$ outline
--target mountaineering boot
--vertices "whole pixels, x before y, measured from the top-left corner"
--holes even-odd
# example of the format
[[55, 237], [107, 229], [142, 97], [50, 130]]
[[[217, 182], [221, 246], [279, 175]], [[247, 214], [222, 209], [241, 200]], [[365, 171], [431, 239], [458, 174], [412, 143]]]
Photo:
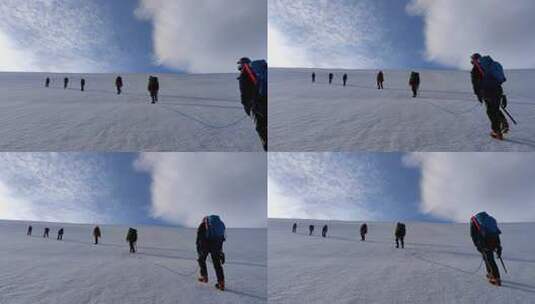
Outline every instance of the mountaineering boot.
[[489, 278], [489, 283], [491, 283], [493, 285], [497, 286], [501, 286], [501, 279], [492, 277]]
[[215, 283], [215, 287], [219, 290], [223, 291], [225, 290], [225, 286], [224, 281], [219, 281], [216, 285]]
[[198, 281], [203, 283], [207, 283], [208, 281], [208, 277], [207, 277], [202, 276], [198, 278]]
[[490, 134], [491, 137], [498, 140], [503, 140], [503, 134], [501, 133], [499, 133], [492, 131]]
[[506, 124], [502, 123], [502, 131], [501, 129], [502, 134], [507, 134], [509, 132], [509, 128], [508, 124]]

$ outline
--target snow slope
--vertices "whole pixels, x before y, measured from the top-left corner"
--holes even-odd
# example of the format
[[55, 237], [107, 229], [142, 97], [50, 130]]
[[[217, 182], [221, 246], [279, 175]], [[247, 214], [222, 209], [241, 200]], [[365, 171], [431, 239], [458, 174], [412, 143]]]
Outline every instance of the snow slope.
[[[291, 233], [292, 220], [269, 220], [268, 233], [268, 295], [271, 303], [463, 303], [535, 303], [535, 246], [533, 239], [534, 223], [510, 224], [500, 224], [502, 231], [503, 257], [509, 272], [505, 274], [499, 264], [503, 282], [502, 287], [495, 287], [486, 282], [484, 265], [479, 268], [482, 258], [471, 243], [468, 224], [407, 223], [406, 249], [396, 249], [393, 240], [394, 223], [368, 223], [368, 241], [360, 242], [359, 223], [341, 222], [329, 222], [328, 238], [320, 238], [321, 225], [327, 222], [298, 220], [298, 234]], [[309, 223], [316, 224], [315, 235], [311, 237], [307, 236]]]
[[[511, 122], [511, 133], [503, 143], [490, 139], [490, 124], [485, 112], [485, 107], [480, 105], [472, 91], [469, 71], [420, 71], [421, 78], [420, 97], [413, 99], [408, 85], [409, 71], [385, 71], [385, 90], [379, 91], [376, 87], [376, 71], [365, 70], [271, 69], [269, 87], [270, 92], [269, 121], [270, 150], [275, 151], [501, 151], [535, 151], [535, 70], [521, 70], [507, 71], [508, 81], [503, 85], [509, 100], [509, 110], [519, 124], [515, 127]], [[348, 74], [348, 86], [342, 88], [341, 79], [344, 72]], [[333, 85], [329, 86], [327, 76], [330, 71], [335, 73]], [[316, 71], [317, 83], [311, 84], [311, 72]]]
[[[224, 266], [227, 290], [223, 292], [214, 289], [215, 275], [212, 265], [208, 263], [209, 285], [197, 283], [198, 268], [196, 260], [195, 244], [196, 230], [190, 229], [150, 226], [138, 226], [138, 253], [130, 254], [125, 238], [127, 227], [113, 226], [101, 226], [103, 237], [100, 245], [92, 245], [92, 226], [64, 224], [65, 232], [63, 241], [54, 240], [60, 224], [33, 223], [34, 237], [25, 236], [27, 224], [22, 222], [0, 221], [0, 303], [70, 303], [266, 303], [267, 270], [266, 253], [266, 229], [228, 229], [224, 250], [228, 259]], [[45, 224], [51, 228], [50, 240], [41, 238]]]
[[[0, 150], [5, 151], [261, 151], [262, 147], [251, 120], [246, 116], [240, 101], [238, 85], [235, 74], [178, 75], [168, 74], [159, 75], [160, 85], [160, 103], [152, 106], [147, 90], [147, 74], [122, 74], [124, 84], [123, 95], [116, 95], [115, 74], [66, 74], [70, 79], [70, 89], [63, 90], [63, 74], [25, 73], [0, 73]], [[79, 92], [81, 76], [86, 79], [86, 92]], [[49, 75], [52, 80], [51, 89], [44, 88], [44, 80]]]

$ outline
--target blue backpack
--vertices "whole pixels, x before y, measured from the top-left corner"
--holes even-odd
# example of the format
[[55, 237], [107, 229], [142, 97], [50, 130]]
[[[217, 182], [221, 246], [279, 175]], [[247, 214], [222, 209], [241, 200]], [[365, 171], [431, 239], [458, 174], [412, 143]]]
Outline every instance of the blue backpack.
[[211, 215], [207, 217], [207, 224], [206, 235], [207, 239], [212, 240], [221, 240], [225, 239], [225, 226], [223, 222], [221, 220], [219, 216], [215, 215]]
[[477, 222], [479, 226], [479, 231], [481, 235], [484, 239], [493, 238], [497, 237], [501, 232], [499, 228], [498, 227], [497, 222], [493, 217], [489, 215], [485, 212], [481, 212], [477, 214], [474, 217]]
[[493, 60], [490, 56], [484, 56], [479, 59], [479, 63], [485, 74], [485, 77], [490, 76], [496, 80], [500, 85], [504, 83], [507, 79], [506, 79], [502, 65], [498, 62]]
[[267, 97], [268, 93], [268, 69], [266, 60], [256, 60], [252, 62], [250, 66], [252, 71], [255, 75], [257, 80], [257, 88], [259, 96], [266, 97]]

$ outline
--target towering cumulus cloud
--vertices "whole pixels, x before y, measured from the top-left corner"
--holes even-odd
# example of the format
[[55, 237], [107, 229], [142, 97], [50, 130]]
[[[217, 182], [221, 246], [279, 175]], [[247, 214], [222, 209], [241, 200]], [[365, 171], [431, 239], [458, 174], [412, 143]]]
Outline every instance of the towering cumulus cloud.
[[235, 70], [237, 61], [240, 57], [265, 58], [267, 45], [267, 5], [266, 0], [227, 0], [223, 1], [201, 0], [141, 0], [135, 15], [142, 19], [149, 20], [153, 23], [153, 40], [155, 56], [158, 63], [168, 67], [194, 72], [229, 72]]
[[462, 222], [468, 221], [471, 215], [479, 211], [486, 211], [494, 215], [498, 220], [511, 222], [526, 221], [535, 221], [535, 188], [533, 184], [535, 177], [535, 155], [530, 153], [415, 153], [407, 155], [404, 160], [407, 165], [421, 168], [421, 211], [430, 214], [446, 219]]
[[450, 66], [462, 68], [468, 68], [470, 64], [469, 56], [475, 52], [491, 55], [502, 62], [506, 68], [535, 68], [535, 39], [533, 39], [533, 29], [535, 25], [535, 19], [532, 14], [535, 10], [535, 1], [529, 0], [516, 0], [512, 1], [492, 0], [412, 0], [407, 7], [407, 11], [411, 14], [424, 16], [425, 25], [425, 42], [427, 59]]
[[176, 224], [193, 227], [197, 225], [204, 216], [211, 214], [219, 214], [228, 226], [237, 227], [265, 227], [266, 223], [267, 202], [266, 183], [266, 155], [255, 153], [145, 153], [140, 155], [135, 164], [136, 168], [147, 172], [151, 175], [152, 216]]

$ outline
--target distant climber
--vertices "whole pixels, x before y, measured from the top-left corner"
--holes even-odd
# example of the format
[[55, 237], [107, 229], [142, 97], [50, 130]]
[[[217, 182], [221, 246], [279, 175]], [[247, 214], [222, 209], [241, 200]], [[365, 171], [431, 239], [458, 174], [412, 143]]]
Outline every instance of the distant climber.
[[225, 289], [224, 271], [222, 265], [225, 261], [225, 256], [223, 252], [223, 243], [226, 239], [225, 232], [225, 225], [217, 215], [209, 215], [211, 216], [204, 217], [197, 230], [196, 246], [198, 255], [198, 262], [200, 269], [200, 276], [198, 279], [199, 282], [206, 283], [208, 282], [208, 275], [206, 261], [209, 254], [216, 273], [217, 281], [216, 288], [222, 291]]
[[50, 84], [50, 79], [48, 76], [45, 80], [45, 87], [48, 88]]
[[487, 273], [486, 276], [490, 283], [494, 285], [501, 286], [501, 280], [499, 270], [494, 257], [494, 252], [495, 250], [497, 255], [501, 260], [502, 250], [501, 242], [499, 236], [501, 232], [497, 225], [496, 220], [485, 212], [481, 212], [471, 217], [470, 222], [470, 234], [474, 245], [481, 254], [485, 264]]
[[296, 233], [297, 227], [297, 223], [294, 223], [292, 226], [292, 232], [295, 233]]
[[329, 84], [331, 84], [334, 76], [333, 73], [329, 73], [328, 78], [329, 76]]
[[324, 237], [324, 239], [327, 235], [328, 230], [328, 226], [326, 225], [324, 225], [322, 229], [322, 237]]
[[98, 240], [101, 236], [101, 231], [98, 225], [96, 226], [95, 226], [93, 230], [94, 244], [98, 244]]
[[115, 83], [117, 90], [117, 95], [120, 95], [122, 93], [123, 81], [121, 76], [118, 76], [115, 81]]
[[29, 224], [27, 231], [27, 236], [31, 236], [32, 234], [33, 227], [30, 225]]
[[238, 76], [240, 90], [241, 102], [247, 115], [252, 118], [255, 124], [255, 128], [262, 143], [263, 149], [267, 152], [268, 146], [268, 111], [267, 107], [268, 99], [268, 68], [266, 60], [259, 60], [251, 61], [248, 57], [243, 57], [237, 62], [240, 73], [239, 78]]
[[503, 134], [508, 133], [509, 129], [508, 121], [500, 109], [500, 105], [504, 110], [507, 106], [507, 100], [504, 95], [502, 85], [506, 80], [503, 68], [499, 62], [495, 61], [489, 56], [482, 57], [480, 54], [476, 53], [471, 56], [471, 62], [473, 66], [471, 73], [472, 82], [474, 93], [480, 102], [485, 101], [487, 115], [491, 123], [491, 132], [490, 136], [499, 140], [503, 140]]
[[406, 227], [404, 223], [398, 222], [396, 225], [394, 233], [396, 245], [396, 248], [399, 248], [399, 243], [401, 243], [401, 248], [404, 248], [404, 238], [406, 234]]
[[64, 232], [64, 230], [65, 229], [61, 228], [58, 230], [57, 239], [58, 240], [62, 240]]
[[384, 76], [383, 71], [379, 71], [377, 75], [377, 80], [376, 78], [377, 86], [377, 88], [380, 90], [385, 88], [383, 88]]
[[309, 225], [309, 235], [310, 237], [313, 233], [314, 229], [314, 225]]
[[360, 227], [360, 231], [361, 241], [365, 241], [365, 238], [368, 231], [368, 228], [366, 223], [362, 223]]
[[409, 84], [411, 87], [413, 95], [413, 97], [417, 97], [419, 87], [420, 83], [420, 78], [419, 73], [413, 71], [410, 75]]
[[81, 91], [84, 91], [85, 85], [86, 82], [84, 78], [82, 78], [80, 82], [81, 87]]
[[137, 234], [137, 230], [133, 228], [129, 228], [127, 233], [126, 240], [129, 244], [130, 249], [130, 253], [135, 253], [136, 251]]
[[316, 75], [314, 71], [312, 74], [312, 83], [315, 83], [316, 77]]
[[151, 103], [154, 104], [157, 102], [158, 102], [159, 82], [158, 78], [154, 76], [150, 76], [148, 82], [148, 86], [147, 88], [150, 94], [151, 99]]
[[43, 238], [49, 238], [49, 233], [50, 229], [47, 227], [45, 227], [44, 230]]
[[348, 78], [347, 74], [344, 74], [342, 80], [343, 78], [343, 85], [345, 88], [346, 84]]
[[65, 77], [64, 80], [64, 89], [67, 89], [69, 81], [69, 78]]

